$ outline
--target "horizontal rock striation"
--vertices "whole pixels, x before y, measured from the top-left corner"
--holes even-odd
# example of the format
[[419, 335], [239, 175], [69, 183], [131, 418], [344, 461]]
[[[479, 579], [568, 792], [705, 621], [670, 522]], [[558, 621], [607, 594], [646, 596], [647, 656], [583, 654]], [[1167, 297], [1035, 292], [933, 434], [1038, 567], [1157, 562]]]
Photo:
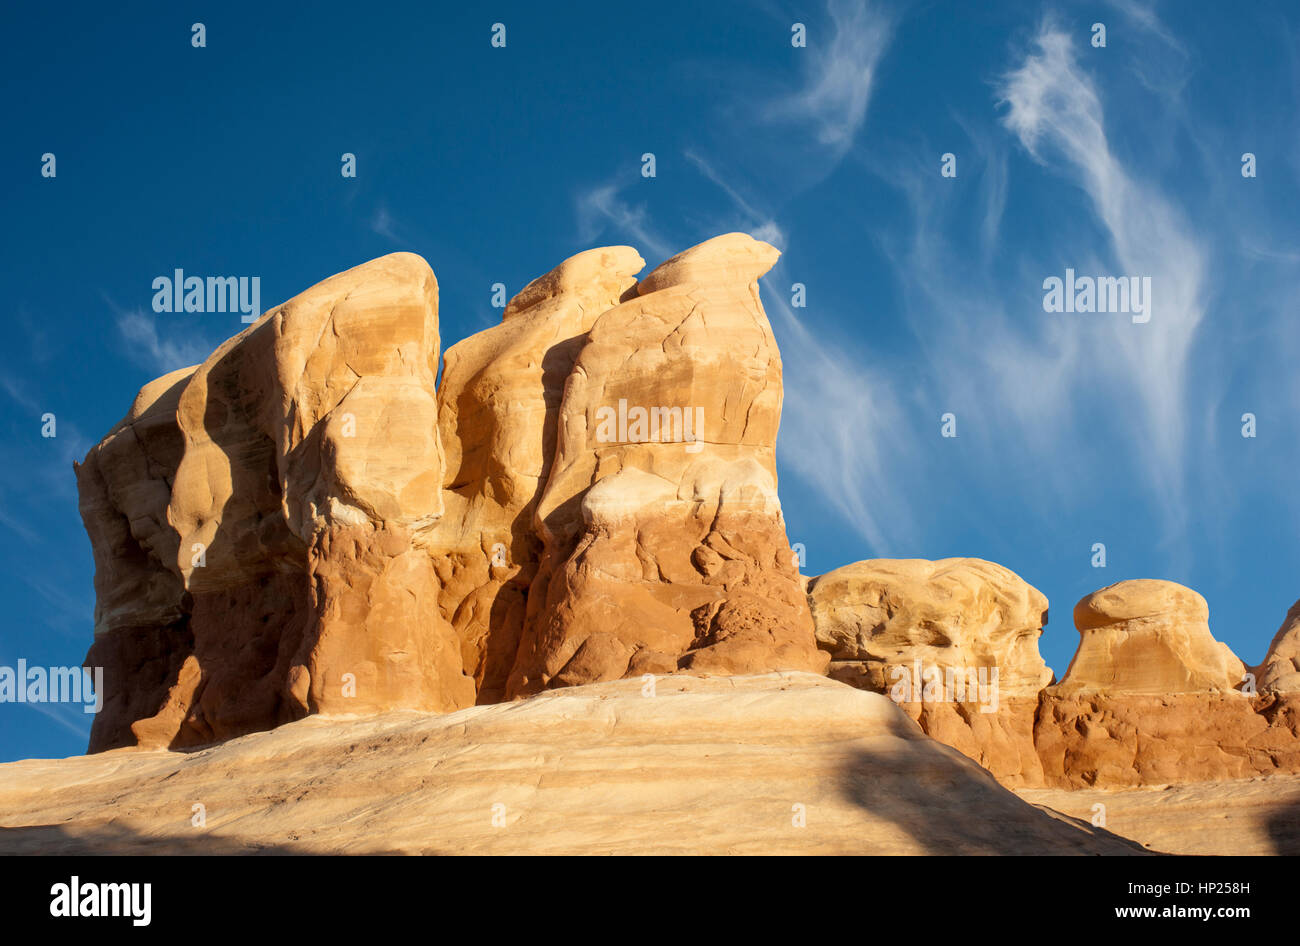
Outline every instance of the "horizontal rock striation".
[[[362, 719], [309, 718], [188, 754], [140, 752], [0, 764], [0, 854], [381, 853], [427, 854], [866, 854], [1143, 855], [1143, 847], [1089, 823], [1025, 803], [960, 754], [927, 738], [888, 700], [812, 674], [786, 673], [752, 677], [661, 677], [652, 691], [637, 679], [553, 690], [519, 704], [471, 707], [445, 716], [398, 711]], [[198, 830], [189, 823], [196, 798], [206, 806], [207, 826]]]
[[531, 588], [521, 646], [506, 692], [515, 697], [553, 685], [573, 685], [676, 670], [747, 673], [770, 669], [823, 671], [828, 661], [816, 648], [810, 612], [791, 555], [776, 490], [775, 443], [782, 399], [780, 358], [758, 295], [758, 279], [777, 260], [777, 250], [739, 233], [702, 243], [662, 264], [636, 287], [636, 294], [596, 318], [566, 380], [558, 414], [555, 459], [536, 509], [535, 523], [544, 548]]
[[[831, 675], [866, 689], [890, 694], [929, 735], [958, 749], [1012, 787], [1111, 787], [1227, 779], [1300, 772], [1300, 695], [1290, 696], [1284, 684], [1294, 639], [1294, 614], [1289, 616], [1257, 674], [1263, 685], [1255, 693], [1244, 665], [1209, 632], [1207, 602], [1192, 590], [1168, 581], [1142, 580], [1121, 582], [1084, 597], [1073, 611], [1081, 644], [1062, 681], [1054, 684], [1036, 649], [1047, 611], [1044, 597], [1005, 568], [975, 559], [941, 560], [879, 560], [855, 563], [809, 581], [809, 593], [819, 644], [832, 655]], [[998, 687], [982, 690], [975, 670], [984, 668], [987, 680], [997, 671]]]
[[437, 610], [438, 584], [431, 560], [414, 543], [442, 514], [442, 455], [436, 426], [437, 282], [426, 263], [412, 254], [394, 254], [337, 275], [268, 312], [197, 366], [146, 385], [126, 419], [92, 450], [78, 471], [82, 512], [96, 560], [96, 629], [87, 664], [104, 666], [108, 697], [92, 728], [91, 751], [127, 745], [183, 747], [217, 741], [318, 712], [374, 712], [397, 707], [448, 710], [473, 703], [473, 683], [463, 672], [459, 643]]
[[1074, 610], [1080, 648], [1059, 683], [1038, 653], [1048, 600], [1012, 571], [982, 559], [865, 560], [808, 580], [797, 573], [778, 495], [775, 451], [783, 398], [782, 361], [759, 295], [759, 281], [780, 255], [769, 244], [732, 232], [689, 248], [637, 279], [646, 262], [629, 246], [582, 251], [527, 285], [506, 305], [501, 323], [448, 348], [439, 381], [438, 284], [427, 262], [409, 252], [389, 255], [327, 279], [267, 313], [204, 360], [144, 385], [127, 414], [76, 468], [82, 514], [96, 563], [95, 637], [85, 662], [104, 668], [105, 704], [93, 724], [89, 749], [204, 746], [316, 714], [363, 716], [401, 708], [445, 713], [568, 687], [677, 674], [739, 675], [807, 671], [890, 696], [927, 734], [955, 748], [1013, 787], [1129, 786], [1300, 771], [1300, 602], [1292, 609], [1260, 666], [1249, 669], [1210, 633], [1206, 600], [1172, 581], [1126, 580], [1086, 596]]
[[1047, 618], [1047, 598], [1008, 569], [980, 559], [904, 560], [881, 559], [853, 563], [811, 580], [808, 590], [819, 645], [831, 654], [830, 676], [863, 688], [891, 695], [927, 734], [958, 749], [1012, 785], [1042, 785], [1042, 771], [1032, 738], [1040, 691], [1054, 678], [1038, 652], [1037, 642]]
[[202, 362], [145, 385], [130, 411], [77, 468], [82, 513], [96, 561], [96, 628], [87, 664], [105, 667], [107, 702], [92, 728], [91, 747], [196, 747], [313, 714], [369, 714], [396, 708], [448, 711], [559, 687], [681, 669], [727, 673], [825, 669], [776, 498], [774, 449], [782, 399], [780, 358], [758, 295], [758, 279], [778, 257], [774, 248], [741, 234], [727, 234], [682, 253], [636, 283], [645, 261], [629, 246], [581, 252], [526, 287], [508, 304], [501, 324], [451, 347], [435, 389], [439, 353], [437, 279], [419, 256], [396, 253], [332, 277], [269, 312]]

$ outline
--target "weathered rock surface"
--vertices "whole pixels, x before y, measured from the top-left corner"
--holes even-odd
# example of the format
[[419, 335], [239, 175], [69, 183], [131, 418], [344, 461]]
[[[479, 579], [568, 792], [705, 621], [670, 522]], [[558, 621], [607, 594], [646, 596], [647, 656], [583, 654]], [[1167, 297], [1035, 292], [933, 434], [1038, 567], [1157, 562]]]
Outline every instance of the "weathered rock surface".
[[77, 472], [82, 516], [90, 536], [95, 560], [96, 605], [94, 623], [97, 634], [124, 628], [169, 626], [183, 618], [183, 589], [176, 569], [161, 566], [177, 560], [179, 538], [166, 517], [173, 482], [184, 446], [174, 417], [181, 393], [196, 369], [192, 367], [174, 371], [143, 386], [125, 418], [92, 449]]
[[[1244, 679], [1244, 665], [1210, 634], [1205, 599], [1189, 589], [1168, 581], [1125, 581], [1084, 597], [1074, 611], [1082, 643], [1062, 683], [1049, 686], [1051, 674], [1038, 655], [1037, 640], [1048, 611], [1044, 597], [1012, 573], [985, 561], [884, 560], [855, 563], [810, 581], [809, 594], [820, 646], [832, 652], [831, 676], [862, 688], [889, 694], [930, 736], [961, 751], [1011, 787], [1053, 786], [1066, 788], [1134, 786], [1300, 772], [1300, 696], [1276, 684], [1286, 678], [1295, 616], [1290, 614], [1258, 676], [1268, 683], [1257, 696], [1233, 689]], [[999, 685], [979, 690], [978, 668]]]
[[1263, 694], [1254, 698], [1233, 692], [1179, 693], [1162, 696], [1086, 693], [1075, 696], [1058, 696], [1045, 691], [1035, 727], [1035, 744], [1044, 769], [1045, 784], [1066, 788], [1130, 786], [1251, 777], [1257, 775], [1300, 772], [1300, 697]]
[[1034, 721], [1041, 689], [1053, 680], [1036, 644], [1047, 618], [1047, 598], [1008, 569], [980, 559], [906, 560], [880, 559], [855, 563], [810, 580], [808, 592], [819, 645], [831, 654], [830, 676], [872, 691], [890, 694], [929, 735], [963, 752], [1010, 785], [1042, 785], [1043, 773], [1034, 744]]
[[507, 307], [502, 323], [451, 348], [437, 392], [437, 282], [425, 261], [411, 254], [394, 254], [330, 278], [264, 315], [202, 363], [146, 385], [132, 409], [78, 469], [83, 515], [97, 562], [96, 638], [86, 662], [105, 667], [107, 705], [93, 727], [91, 747], [200, 745], [281, 724], [315, 712], [364, 714], [402, 707], [445, 711], [562, 686], [679, 670], [737, 673], [824, 668], [775, 493], [774, 447], [782, 399], [780, 359], [758, 296], [757, 280], [777, 257], [775, 249], [741, 234], [728, 234], [682, 253], [636, 284], [645, 262], [628, 246], [582, 252], [524, 288]]
[[528, 589], [536, 575], [543, 545], [534, 528], [534, 512], [554, 459], [562, 391], [595, 320], [634, 286], [645, 261], [630, 247], [607, 247], [580, 253], [531, 283], [506, 306], [502, 323], [448, 348], [438, 398], [438, 427], [447, 457], [443, 492], [446, 514], [429, 540], [443, 589], [439, 604], [462, 640], [465, 666], [475, 679], [479, 704], [502, 700], [522, 635]]
[[393, 254], [333, 277], [267, 313], [195, 368], [170, 375], [143, 388], [131, 413], [78, 470], [84, 520], [95, 548], [98, 598], [96, 640], [86, 662], [104, 666], [108, 699], [92, 730], [91, 750], [134, 744], [184, 746], [228, 738], [315, 712], [375, 712], [397, 707], [450, 710], [473, 702], [473, 683], [462, 671], [459, 643], [436, 609], [438, 585], [431, 561], [412, 542], [441, 516], [442, 459], [436, 424], [437, 283], [426, 263], [412, 254]]
[[1190, 589], [1166, 580], [1123, 581], [1084, 597], [1073, 612], [1082, 643], [1062, 681], [1044, 691], [1035, 727], [1035, 741], [1047, 784], [1072, 788], [1091, 786], [1130, 786], [1250, 777], [1259, 774], [1300, 772], [1300, 703], [1270, 694], [1255, 696], [1236, 689], [1245, 680], [1245, 667], [1229, 648], [1211, 637], [1206, 600]]
[[175, 415], [179, 397], [195, 368], [183, 368], [149, 383], [139, 393], [126, 417], [90, 451], [77, 471], [81, 515], [91, 541], [95, 567], [95, 639], [86, 663], [104, 667], [106, 698], [92, 730], [91, 750], [134, 743], [130, 724], [157, 714], [194, 647], [187, 620], [190, 603], [176, 566], [180, 540], [167, 519], [171, 485], [184, 450]]
[[[1024, 803], [963, 756], [927, 738], [886, 699], [808, 673], [725, 678], [663, 677], [650, 695], [639, 679], [552, 691], [515, 704], [472, 707], [446, 716], [406, 711], [347, 721], [316, 716], [195, 752], [117, 752], [53, 761], [34, 760], [0, 765], [0, 853], [242, 853], [261, 852], [535, 854], [789, 853], [936, 854], [1142, 854], [1141, 846], [1076, 819]], [[192, 825], [194, 804], [205, 806], [206, 826]]]
[[1264, 660], [1254, 671], [1260, 691], [1283, 693], [1300, 692], [1300, 601], [1297, 601], [1291, 608], [1271, 643]]
[[776, 249], [742, 234], [729, 234], [698, 245], [663, 263], [637, 286], [636, 295], [595, 319], [564, 388], [559, 414], [555, 458], [534, 515], [543, 546], [539, 569], [531, 587], [520, 651], [507, 686], [508, 696], [674, 669], [732, 674], [781, 669], [822, 671], [828, 659], [816, 649], [806, 597], [794, 566], [777, 495], [774, 450], [782, 398], [780, 358], [758, 294], [757, 280], [778, 258]]
[[96, 565], [95, 639], [86, 663], [105, 668], [106, 702], [92, 729], [91, 748], [200, 746], [319, 714], [367, 715], [400, 708], [443, 712], [569, 687], [654, 675], [814, 671], [893, 698], [922, 729], [1015, 786], [1134, 785], [1300, 771], [1300, 603], [1291, 611], [1245, 693], [1246, 666], [1210, 634], [1206, 600], [1172, 581], [1124, 581], [1085, 597], [1074, 610], [1081, 646], [1057, 685], [1036, 646], [1048, 614], [1045, 596], [1006, 568], [976, 559], [865, 561], [807, 581], [796, 572], [776, 488], [775, 446], [782, 404], [782, 362], [757, 289], [778, 251], [743, 234], [726, 234], [678, 254], [636, 282], [645, 261], [629, 246], [584, 251], [528, 285], [508, 304], [501, 323], [450, 348], [435, 391], [439, 346], [436, 278], [419, 256], [396, 253], [332, 277], [264, 315], [198, 365], [154, 380], [76, 472]]
[[1208, 605], [1200, 594], [1173, 582], [1145, 579], [1118, 582], [1085, 597], [1075, 606], [1074, 619], [1082, 640], [1066, 674], [1053, 691], [1060, 696], [1099, 691], [1110, 694], [1157, 695], [1232, 691], [1242, 684], [1246, 668], [1227, 646], [1213, 639], [1208, 624]]
[[1052, 673], [1039, 654], [1037, 643], [1047, 619], [1048, 599], [1005, 567], [984, 560], [959, 558], [936, 561], [881, 559], [853, 563], [811, 580], [808, 589], [819, 645], [830, 653], [836, 669], [845, 673], [857, 669], [872, 689], [884, 693], [920, 660], [926, 666], [997, 669], [997, 680], [1003, 695], [1035, 695], [1052, 680]]
[[1300, 775], [1273, 775], [1266, 777], [1184, 784], [1162, 784], [1130, 789], [1020, 789], [1015, 793], [1032, 804], [1045, 806], [1089, 823], [1103, 819], [1105, 828], [1160, 852], [1185, 855], [1256, 856], [1300, 854]]

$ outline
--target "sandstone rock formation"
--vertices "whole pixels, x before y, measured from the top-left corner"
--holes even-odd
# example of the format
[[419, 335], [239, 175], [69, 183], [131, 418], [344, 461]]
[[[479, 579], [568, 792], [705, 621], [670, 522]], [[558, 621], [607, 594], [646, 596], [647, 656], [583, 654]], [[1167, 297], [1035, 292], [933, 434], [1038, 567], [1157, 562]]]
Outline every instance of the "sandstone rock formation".
[[1163, 696], [1087, 693], [1076, 696], [1061, 696], [1045, 691], [1035, 727], [1035, 743], [1043, 768], [1045, 785], [1067, 788], [1133, 786], [1244, 778], [1275, 773], [1300, 773], [1300, 701], [1269, 695], [1253, 698], [1237, 693], [1186, 693]]
[[1277, 693], [1300, 692], [1300, 601], [1297, 601], [1291, 608], [1271, 643], [1264, 660], [1254, 671], [1260, 691]]
[[1205, 599], [1171, 581], [1124, 581], [1087, 596], [1075, 609], [1080, 648], [1059, 684], [1037, 653], [1048, 601], [1009, 569], [977, 559], [863, 561], [807, 581], [795, 569], [776, 488], [775, 446], [783, 397], [781, 359], [757, 289], [778, 251], [743, 234], [726, 234], [678, 254], [636, 282], [645, 261], [629, 246], [583, 251], [528, 285], [508, 304], [500, 324], [450, 347], [435, 391], [439, 346], [436, 278], [419, 256], [396, 253], [332, 277], [264, 315], [202, 362], [146, 384], [128, 413], [77, 467], [82, 513], [96, 561], [95, 639], [86, 663], [105, 668], [106, 702], [92, 729], [91, 748], [200, 746], [318, 714], [373, 714], [399, 708], [443, 712], [575, 686], [653, 675], [812, 671], [893, 697], [921, 728], [1015, 786], [1119, 786], [1300, 771], [1300, 603], [1289, 615], [1249, 688], [1244, 664], [1211, 636]]
[[90, 751], [135, 742], [129, 725], [157, 714], [194, 647], [188, 620], [189, 604], [177, 567], [179, 538], [168, 522], [170, 490], [184, 447], [175, 419], [179, 397], [195, 368], [185, 368], [161, 377], [142, 388], [126, 417], [91, 450], [77, 471], [81, 515], [91, 542], [95, 565], [95, 637], [86, 664], [105, 667], [105, 702], [92, 727]]
[[1247, 777], [1275, 772], [1300, 772], [1300, 702], [1241, 692], [1246, 668], [1227, 646], [1214, 640], [1208, 627], [1208, 605], [1199, 594], [1169, 581], [1138, 580], [1119, 582], [1083, 598], [1073, 611], [1082, 642], [1062, 682], [1044, 691], [1035, 729], [1035, 741], [1048, 783], [1065, 787], [1136, 785]]
[[1124, 788], [1018, 789], [1015, 794], [1033, 804], [1046, 807], [1091, 823], [1103, 815], [1105, 829], [1139, 842], [1150, 849], [1170, 854], [1205, 856], [1292, 856], [1300, 853], [1300, 775], [1275, 774], [1250, 778]]
[[562, 392], [594, 321], [634, 286], [645, 261], [631, 247], [609, 247], [582, 252], [531, 283], [506, 306], [502, 323], [452, 346], [446, 353], [438, 401], [438, 430], [447, 455], [443, 495], [446, 513], [430, 540], [443, 589], [440, 605], [462, 640], [465, 666], [475, 679], [480, 704], [502, 700], [522, 635], [528, 589], [537, 572], [543, 546], [534, 527], [534, 513], [554, 458]]
[[636, 286], [636, 296], [596, 317], [565, 384], [559, 411], [555, 458], [534, 515], [544, 550], [529, 594], [524, 634], [506, 692], [522, 696], [551, 685], [572, 685], [677, 669], [742, 674], [768, 669], [823, 670], [827, 662], [814, 643], [811, 617], [792, 558], [776, 492], [774, 449], [782, 399], [780, 358], [758, 295], [757, 279], [777, 260], [777, 250], [742, 234], [729, 234], [701, 244], [665, 262]]
[[1039, 654], [1037, 642], [1047, 618], [1047, 598], [1008, 569], [979, 559], [901, 560], [882, 559], [853, 563], [811, 580], [808, 590], [819, 645], [831, 654], [830, 676], [863, 688], [891, 695], [929, 735], [964, 752], [1010, 785], [1041, 785], [1042, 771], [1034, 746], [1033, 729], [1040, 691], [1054, 678]]
[[[1073, 612], [1082, 642], [1063, 680], [1054, 686], [1036, 646], [1047, 609], [1044, 597], [1008, 570], [984, 561], [958, 560], [883, 560], [855, 563], [809, 581], [809, 593], [819, 644], [833, 655], [830, 675], [860, 687], [891, 695], [927, 734], [961, 751], [1011, 787], [1134, 786], [1300, 772], [1300, 696], [1277, 691], [1277, 680], [1285, 679], [1292, 627], [1289, 618], [1258, 675], [1271, 683], [1257, 696], [1234, 689], [1244, 680], [1245, 666], [1209, 633], [1207, 604], [1199, 594], [1169, 581], [1124, 581], [1084, 597]], [[998, 685], [985, 693], [971, 669], [985, 668]]]
[[885, 693], [918, 659], [926, 666], [995, 669], [1003, 695], [1035, 695], [1052, 680], [1052, 673], [1040, 656], [1037, 643], [1047, 619], [1048, 601], [1041, 593], [1005, 567], [979, 559], [907, 560], [880, 559], [853, 563], [811, 580], [808, 589], [819, 645], [832, 654], [831, 676], [862, 676], [866, 688]]
[[1213, 639], [1208, 625], [1209, 609], [1204, 598], [1192, 590], [1168, 581], [1143, 579], [1118, 582], [1084, 597], [1074, 608], [1074, 619], [1081, 636], [1081, 643], [1065, 675], [1053, 692], [1062, 696], [1094, 691], [1121, 694], [1161, 695], [1179, 693], [1231, 691], [1242, 685], [1246, 668], [1227, 646]]
[[[638, 679], [551, 691], [519, 704], [472, 707], [449, 715], [403, 712], [346, 720], [316, 716], [191, 753], [135, 752], [0, 764], [0, 853], [390, 853], [535, 854], [805, 853], [866, 854], [1142, 854], [1142, 847], [1089, 824], [1021, 801], [968, 759], [926, 737], [885, 698], [807, 673], [724, 678], [664, 677], [649, 692]], [[205, 805], [206, 826], [191, 824], [194, 804]]]
[[561, 686], [683, 669], [731, 673], [824, 668], [776, 499], [774, 449], [781, 404], [780, 362], [756, 282], [778, 256], [774, 248], [732, 233], [686, 251], [635, 283], [644, 261], [628, 246], [582, 252], [524, 288], [506, 308], [502, 323], [451, 348], [435, 392], [439, 347], [436, 279], [423, 259], [394, 254], [330, 278], [263, 316], [197, 366], [149, 383], [125, 418], [77, 469], [82, 511], [96, 559], [96, 638], [86, 662], [105, 667], [107, 705], [95, 722], [90, 747], [200, 745], [283, 723], [311, 713], [372, 713], [398, 707], [446, 711]]
[[436, 609], [438, 584], [429, 556], [412, 545], [441, 515], [442, 460], [436, 425], [437, 283], [425, 262], [412, 254], [394, 254], [337, 275], [265, 314], [198, 365], [145, 386], [130, 413], [78, 469], [83, 515], [96, 557], [97, 636], [86, 662], [104, 666], [108, 699], [92, 730], [91, 750], [131, 744], [184, 746], [224, 739], [316, 712], [372, 712], [399, 706], [448, 710], [473, 703], [473, 683], [462, 671], [459, 643]]

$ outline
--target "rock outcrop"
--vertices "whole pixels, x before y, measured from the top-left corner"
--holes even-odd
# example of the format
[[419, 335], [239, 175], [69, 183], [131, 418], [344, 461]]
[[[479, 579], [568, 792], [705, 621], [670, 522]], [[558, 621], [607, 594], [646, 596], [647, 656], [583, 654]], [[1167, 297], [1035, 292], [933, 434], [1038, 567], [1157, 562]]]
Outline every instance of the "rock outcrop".
[[264, 315], [203, 362], [145, 385], [128, 415], [78, 467], [82, 512], [96, 560], [96, 637], [86, 663], [105, 668], [107, 702], [92, 731], [91, 748], [201, 746], [313, 714], [366, 714], [401, 708], [447, 711], [562, 686], [684, 670], [730, 673], [824, 669], [776, 497], [774, 450], [782, 397], [780, 361], [756, 283], [777, 257], [774, 248], [732, 233], [687, 250], [636, 284], [644, 260], [628, 246], [582, 252], [524, 288], [507, 306], [502, 323], [451, 348], [435, 391], [439, 347], [436, 279], [420, 257], [396, 253], [330, 278]]
[[1254, 698], [1233, 692], [1180, 693], [1165, 696], [1092, 693], [1061, 697], [1045, 691], [1035, 729], [1035, 743], [1043, 768], [1045, 785], [1066, 788], [1135, 786], [1242, 778], [1279, 773], [1300, 773], [1300, 701], [1268, 696]]
[[[649, 690], [638, 679], [556, 690], [517, 704], [472, 707], [447, 715], [397, 712], [361, 719], [310, 718], [191, 753], [124, 753], [0, 764], [0, 853], [83, 854], [195, 853], [624, 854], [1144, 854], [1141, 846], [1079, 820], [1024, 803], [963, 756], [927, 738], [888, 700], [818, 676], [796, 673], [741, 677], [663, 677]], [[205, 826], [191, 824], [194, 804], [205, 806]]]
[[446, 713], [561, 688], [664, 675], [812, 671], [891, 697], [927, 734], [959, 750], [1011, 786], [1119, 786], [1300, 771], [1300, 603], [1292, 610], [1255, 675], [1210, 633], [1206, 600], [1171, 581], [1124, 581], [1085, 597], [1074, 610], [1081, 645], [1059, 684], [1037, 651], [1048, 609], [1045, 596], [1006, 568], [976, 559], [865, 561], [807, 580], [796, 571], [777, 492], [775, 448], [783, 397], [781, 359], [757, 289], [778, 251], [743, 234], [725, 234], [680, 253], [637, 281], [645, 262], [630, 246], [589, 249], [528, 284], [506, 307], [501, 323], [448, 349], [438, 387], [438, 285], [429, 265], [413, 254], [393, 254], [332, 277], [270, 311], [202, 362], [145, 384], [128, 413], [77, 467], [81, 509], [96, 563], [95, 639], [85, 662], [104, 668], [106, 701], [92, 728], [91, 751], [130, 746], [182, 748], [218, 742], [316, 714], [364, 716], [402, 708]]
[[1300, 745], [1295, 707], [1237, 689], [1246, 681], [1246, 666], [1210, 633], [1208, 604], [1197, 592], [1172, 582], [1145, 579], [1120, 582], [1083, 597], [1073, 612], [1081, 639], [1079, 648], [1062, 681], [1044, 691], [1034, 737], [1047, 783], [1064, 787], [1123, 786], [1248, 777], [1259, 774], [1300, 771]]
[[1081, 637], [1079, 647], [1062, 681], [1053, 690], [1060, 696], [1099, 691], [1114, 695], [1157, 695], [1233, 691], [1243, 683], [1246, 668], [1228, 647], [1212, 638], [1208, 623], [1209, 611], [1205, 599], [1192, 590], [1170, 581], [1144, 579], [1118, 582], [1084, 597], [1074, 608], [1074, 620]]
[[811, 580], [808, 589], [819, 645], [832, 655], [831, 676], [863, 678], [867, 688], [883, 692], [906, 677], [917, 660], [928, 666], [994, 670], [1002, 695], [1036, 696], [1054, 677], [1038, 652], [1038, 640], [1047, 621], [1048, 601], [1040, 592], [1004, 567], [980, 559], [906, 560], [881, 559], [853, 563]]
[[777, 250], [740, 233], [707, 241], [663, 263], [636, 286], [636, 296], [596, 317], [566, 382], [559, 411], [555, 457], [534, 517], [544, 550], [530, 591], [523, 639], [506, 692], [513, 697], [547, 688], [679, 670], [744, 674], [769, 669], [822, 671], [828, 660], [816, 649], [808, 606], [792, 558], [776, 493], [775, 444], [782, 400], [780, 358], [759, 297], [757, 280], [777, 260]]
[[1030, 803], [1050, 808], [1142, 843], [1147, 848], [1169, 854], [1200, 856], [1292, 856], [1300, 854], [1300, 775], [1273, 774], [1263, 777], [1125, 788], [1019, 789], [1016, 794]]
[[1004, 567], [978, 559], [904, 560], [881, 559], [851, 564], [810, 580], [808, 591], [819, 645], [831, 654], [830, 676], [863, 688], [891, 695], [927, 734], [952, 746], [986, 767], [1007, 785], [1042, 785], [1042, 769], [1035, 749], [1033, 732], [1040, 691], [1054, 678], [1038, 652], [1038, 639], [1047, 620], [1048, 601], [1040, 592]]
[[[1207, 602], [1192, 590], [1168, 581], [1124, 581], [1084, 597], [1073, 612], [1082, 642], [1063, 680], [1054, 685], [1036, 647], [1047, 614], [1046, 599], [1012, 573], [987, 561], [959, 560], [883, 560], [855, 563], [809, 581], [809, 593], [819, 644], [833, 655], [830, 675], [860, 687], [890, 695], [931, 736], [965, 753], [1010, 787], [1113, 787], [1241, 778], [1300, 771], [1300, 695], [1284, 692], [1295, 616], [1290, 615], [1257, 675], [1265, 684], [1258, 695], [1236, 689], [1247, 680], [1244, 664], [1210, 634]], [[993, 686], [979, 690], [981, 668]]]
[[473, 683], [463, 672], [458, 641], [437, 610], [438, 583], [430, 558], [413, 544], [442, 514], [442, 455], [437, 433], [434, 382], [438, 355], [437, 282], [423, 259], [397, 253], [337, 275], [268, 312], [194, 368], [146, 385], [128, 416], [78, 469], [83, 517], [96, 554], [97, 636], [86, 663], [104, 666], [108, 699], [92, 730], [91, 750], [127, 745], [180, 747], [225, 739], [317, 712], [375, 712], [397, 707], [449, 710], [473, 703]]
[[1278, 693], [1300, 692], [1300, 601], [1297, 601], [1290, 609], [1282, 625], [1274, 637], [1263, 661], [1254, 671], [1258, 688], [1263, 692]]
[[447, 456], [443, 495], [446, 512], [430, 541], [443, 590], [439, 605], [461, 638], [465, 665], [475, 680], [480, 704], [502, 700], [523, 632], [528, 590], [537, 573], [543, 545], [534, 526], [534, 514], [554, 459], [563, 390], [594, 323], [636, 285], [635, 277], [645, 263], [631, 247], [607, 247], [578, 254], [531, 283], [506, 306], [502, 323], [448, 348], [438, 395], [438, 430]]

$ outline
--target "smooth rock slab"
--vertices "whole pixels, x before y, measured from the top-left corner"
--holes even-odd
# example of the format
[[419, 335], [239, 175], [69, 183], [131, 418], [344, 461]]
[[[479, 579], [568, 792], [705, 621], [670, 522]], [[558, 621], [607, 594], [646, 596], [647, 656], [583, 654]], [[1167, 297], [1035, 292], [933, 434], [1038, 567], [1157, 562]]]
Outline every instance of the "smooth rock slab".
[[[652, 697], [638, 679], [550, 691], [522, 702], [475, 707], [444, 715], [402, 711], [366, 719], [315, 716], [196, 752], [118, 751], [54, 761], [34, 760], [0, 765], [0, 853], [294, 853], [323, 852], [623, 854], [711, 853], [780, 854], [1143, 854], [1142, 847], [1074, 819], [1024, 803], [960, 753], [929, 739], [886, 698], [803, 672], [738, 677], [659, 677]], [[205, 806], [206, 827], [191, 826], [195, 804]]]
[[1096, 805], [1103, 805], [1107, 829], [1166, 853], [1190, 855], [1254, 856], [1300, 854], [1300, 775], [1274, 775], [1257, 778], [1104, 790], [1018, 789], [1021, 798], [1091, 822], [1098, 813]]

